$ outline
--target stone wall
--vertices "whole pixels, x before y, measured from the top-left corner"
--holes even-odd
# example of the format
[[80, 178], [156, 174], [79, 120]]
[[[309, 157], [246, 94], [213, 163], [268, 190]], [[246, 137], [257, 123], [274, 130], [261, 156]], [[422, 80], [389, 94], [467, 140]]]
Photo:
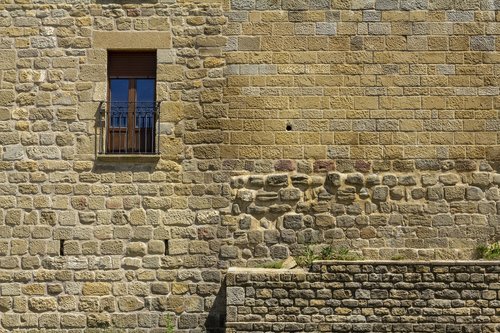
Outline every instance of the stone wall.
[[226, 53], [228, 87], [223, 97], [229, 106], [228, 119], [222, 123], [229, 143], [220, 154], [225, 158], [313, 160], [334, 159], [378, 160], [385, 159], [498, 159], [499, 57], [499, 5], [497, 1], [477, 0], [454, 1], [442, 0], [417, 0], [403, 1], [381, 0], [314, 1], [300, 0], [232, 0], [225, 34], [229, 36]]
[[474, 258], [477, 246], [492, 242], [500, 235], [497, 205], [500, 199], [498, 185], [500, 178], [496, 173], [472, 171], [459, 173], [455, 171], [445, 172], [430, 171], [425, 169], [411, 172], [392, 173], [381, 170], [374, 174], [328, 172], [326, 176], [278, 173], [266, 176], [253, 175], [233, 177], [231, 184], [233, 197], [232, 211], [236, 218], [235, 222], [243, 234], [237, 245], [244, 248], [249, 257], [247, 265], [259, 265], [270, 257], [274, 260], [286, 259], [290, 255], [301, 256], [309, 245], [318, 252], [326, 246], [349, 249], [372, 259], [390, 259], [394, 257], [410, 259], [455, 259]]
[[499, 278], [500, 268], [496, 262], [371, 262], [316, 262], [311, 273], [295, 270], [264, 270], [231, 268], [227, 275], [227, 332], [374, 332], [496, 332], [500, 328], [499, 305]]
[[[43, 330], [57, 332], [81, 332], [85, 329], [164, 333], [170, 322], [176, 332], [220, 332], [224, 319], [224, 310], [219, 301], [223, 269], [229, 265], [219, 258], [220, 246], [226, 243], [227, 227], [221, 224], [217, 209], [228, 206], [229, 200], [223, 178], [212, 176], [214, 163], [195, 162], [194, 156], [210, 156], [216, 143], [222, 142], [222, 132], [208, 128], [202, 131], [196, 124], [223, 117], [226, 107], [222, 104], [223, 66], [222, 47], [226, 43], [221, 31], [227, 20], [219, 2], [111, 1], [33, 1], [5, 0], [0, 3], [0, 332]], [[157, 50], [157, 100], [161, 102], [159, 155], [153, 162], [142, 156], [109, 159], [98, 155], [99, 135], [97, 114], [100, 103], [107, 99], [107, 50]]]
[[[70, 333], [114, 329], [125, 332], [163, 332], [172, 325], [176, 332], [223, 332], [225, 316], [224, 274], [230, 266], [254, 266], [300, 253], [310, 244], [318, 250], [326, 245], [346, 246], [371, 258], [470, 258], [477, 243], [498, 240], [498, 147], [499, 1], [481, 0], [448, 1], [324, 0], [147, 0], [0, 0], [0, 332], [37, 330]], [[157, 98], [160, 104], [158, 156], [107, 157], [98, 154], [100, 139], [97, 116], [101, 102], [107, 100], [107, 50], [133, 50], [157, 51]]]

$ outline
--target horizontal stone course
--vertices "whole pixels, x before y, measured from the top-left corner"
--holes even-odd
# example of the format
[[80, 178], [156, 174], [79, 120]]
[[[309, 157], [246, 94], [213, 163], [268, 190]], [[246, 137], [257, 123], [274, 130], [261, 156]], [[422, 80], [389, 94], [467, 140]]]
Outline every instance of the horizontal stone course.
[[[228, 271], [227, 280], [228, 290], [239, 290], [241, 301], [235, 302], [228, 296], [227, 311], [227, 332], [245, 332], [258, 331], [284, 332], [295, 330], [316, 332], [327, 331], [347, 331], [358, 330], [378, 332], [399, 331], [404, 327], [406, 331], [413, 332], [429, 329], [440, 331], [469, 329], [473, 326], [482, 330], [496, 329], [498, 325], [495, 308], [499, 297], [496, 286], [500, 273], [497, 262], [459, 261], [361, 261], [357, 262], [327, 261], [318, 261], [313, 264], [312, 271], [232, 268]], [[476, 314], [481, 316], [481, 323], [475, 322]], [[267, 311], [261, 312], [261, 306], [265, 306]], [[441, 319], [437, 323], [436, 315]]]

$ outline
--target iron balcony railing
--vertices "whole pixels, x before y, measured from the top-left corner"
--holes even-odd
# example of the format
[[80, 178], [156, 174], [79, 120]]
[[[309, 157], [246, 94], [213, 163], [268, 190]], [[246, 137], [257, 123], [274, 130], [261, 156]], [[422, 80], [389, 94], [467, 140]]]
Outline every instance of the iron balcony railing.
[[101, 102], [99, 106], [97, 126], [98, 144], [97, 154], [158, 154], [159, 150], [159, 134], [160, 102]]

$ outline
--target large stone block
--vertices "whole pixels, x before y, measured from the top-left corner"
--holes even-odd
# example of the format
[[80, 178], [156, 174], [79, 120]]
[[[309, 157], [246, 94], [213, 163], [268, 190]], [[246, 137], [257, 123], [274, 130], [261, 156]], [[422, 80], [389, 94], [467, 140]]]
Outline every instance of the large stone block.
[[15, 69], [16, 67], [16, 51], [14, 50], [0, 50], [0, 70], [6, 70]]
[[167, 49], [171, 48], [172, 41], [170, 32], [146, 31], [133, 31], [135, 32], [127, 31], [94, 31], [93, 38], [93, 47], [99, 49], [132, 49], [130, 48], [139, 49]]
[[245, 292], [244, 288], [240, 287], [227, 287], [226, 291], [227, 293], [227, 305], [243, 305], [245, 301]]

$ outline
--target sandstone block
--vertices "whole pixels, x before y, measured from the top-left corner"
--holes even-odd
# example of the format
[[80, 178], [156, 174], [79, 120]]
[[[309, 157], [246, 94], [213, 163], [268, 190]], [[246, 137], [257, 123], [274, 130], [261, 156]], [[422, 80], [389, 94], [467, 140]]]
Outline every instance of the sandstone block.
[[111, 292], [111, 286], [109, 283], [99, 282], [87, 282], [83, 285], [82, 290], [82, 294], [86, 296], [98, 296], [109, 295]]
[[227, 290], [227, 304], [230, 305], [243, 305], [245, 301], [245, 292], [244, 288], [240, 287], [228, 287]]
[[115, 31], [112, 32], [108, 31], [95, 31], [94, 34], [93, 47], [99, 49], [130, 49], [131, 45], [139, 49], [171, 49], [171, 35], [169, 32], [141, 31], [134, 32], [126, 31], [121, 32]]
[[107, 254], [114, 255], [123, 254], [123, 242], [119, 240], [106, 240], [101, 243], [101, 253], [103, 254]]
[[188, 247], [189, 243], [188, 240], [184, 239], [170, 239], [168, 243], [168, 254], [172, 255], [185, 254], [188, 252]]
[[15, 69], [16, 67], [16, 54], [15, 50], [0, 50], [0, 70], [6, 70]]
[[317, 214], [315, 218], [315, 224], [320, 228], [331, 228], [335, 226], [335, 220], [333, 216], [324, 214]]
[[61, 327], [66, 328], [82, 328], [86, 326], [86, 316], [82, 314], [63, 314], [60, 316], [61, 322]]
[[125, 296], [123, 297], [119, 297], [118, 300], [118, 306], [120, 310], [124, 312], [128, 312], [140, 310], [144, 308], [144, 302], [140, 299], [138, 297], [130, 296]]
[[12, 104], [15, 100], [15, 96], [14, 91], [8, 90], [0, 90], [0, 106], [11, 106]]
[[203, 225], [208, 224], [216, 224], [220, 223], [221, 219], [220, 213], [218, 211], [214, 210], [201, 210], [203, 211], [198, 211], [196, 214], [196, 223], [199, 224]]
[[129, 256], [145, 256], [147, 253], [147, 247], [145, 243], [141, 242], [132, 242], [127, 245], [126, 250], [126, 255]]
[[29, 309], [35, 312], [42, 312], [55, 311], [57, 308], [57, 303], [55, 298], [49, 297], [33, 297], [29, 299]]

